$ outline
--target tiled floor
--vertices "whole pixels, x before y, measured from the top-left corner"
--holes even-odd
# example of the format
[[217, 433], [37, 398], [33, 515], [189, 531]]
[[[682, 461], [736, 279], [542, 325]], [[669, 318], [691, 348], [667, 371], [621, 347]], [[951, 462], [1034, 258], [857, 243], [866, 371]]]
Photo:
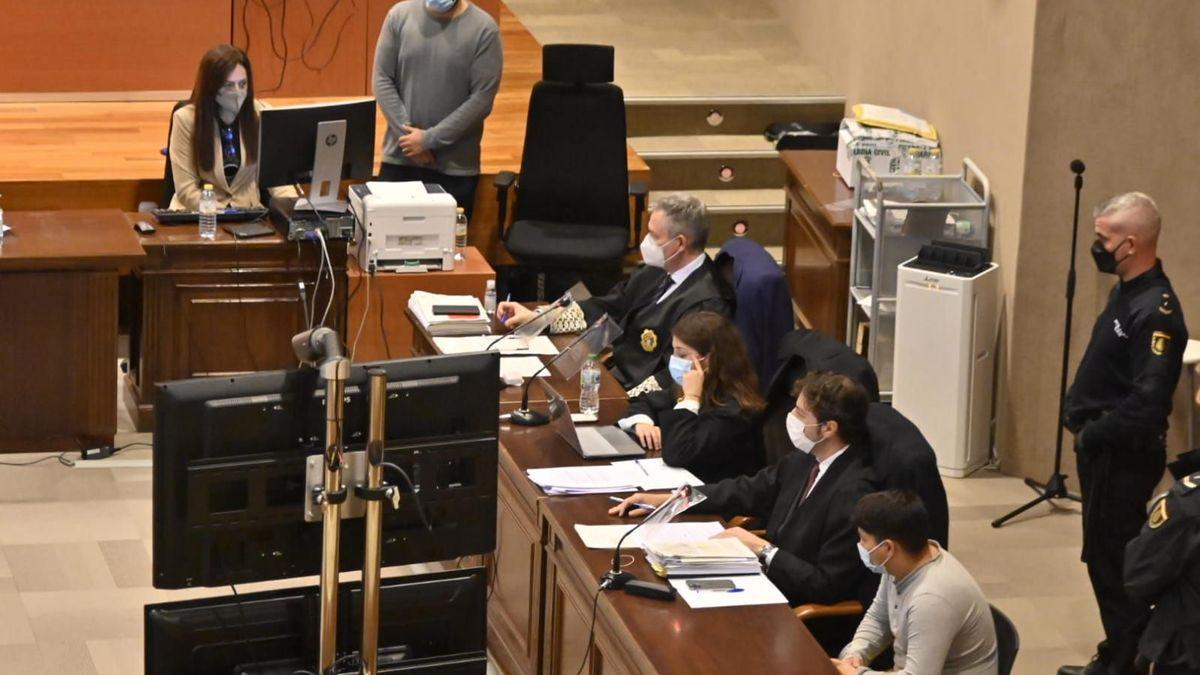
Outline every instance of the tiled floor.
[[[52, 461], [26, 468], [0, 466], [0, 673], [127, 675], [142, 672], [142, 606], [147, 603], [225, 593], [221, 590], [157, 591], [150, 587], [151, 476], [149, 468], [71, 469]], [[1054, 511], [1044, 507], [1025, 519], [994, 531], [989, 520], [1026, 500], [1030, 493], [1018, 479], [986, 473], [965, 480], [946, 480], [951, 508], [951, 550], [968, 566], [990, 598], [1014, 620], [1022, 636], [1016, 673], [1048, 673], [1062, 663], [1085, 660], [1101, 630], [1083, 567], [1079, 562], [1079, 517], [1073, 509]], [[130, 459], [149, 458], [148, 449], [132, 448], [121, 455]], [[31, 460], [41, 455], [7, 455], [0, 461]], [[145, 435], [121, 434], [121, 443], [147, 439]], [[253, 588], [314, 582], [308, 579]]]

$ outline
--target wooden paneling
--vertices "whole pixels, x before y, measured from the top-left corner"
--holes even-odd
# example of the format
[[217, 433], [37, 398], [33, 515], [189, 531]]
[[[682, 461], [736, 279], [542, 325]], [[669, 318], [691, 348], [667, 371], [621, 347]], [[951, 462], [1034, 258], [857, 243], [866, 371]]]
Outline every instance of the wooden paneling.
[[[469, 246], [465, 252], [465, 260], [458, 262], [454, 270], [446, 272], [408, 273], [380, 272], [371, 278], [359, 268], [356, 259], [351, 258], [348, 264], [347, 282], [350, 294], [347, 315], [348, 326], [347, 343], [354, 351], [355, 362], [409, 357], [412, 353], [413, 327], [405, 312], [409, 298], [417, 290], [442, 294], [475, 296], [482, 301], [487, 280], [495, 278], [495, 273], [477, 249]], [[359, 338], [360, 326], [363, 334]]]
[[[195, 226], [159, 226], [159, 231], [140, 240], [149, 257], [134, 277], [141, 303], [130, 332], [134, 342], [130, 372], [126, 380], [126, 402], [140, 431], [152, 428], [153, 384], [183, 378], [295, 367], [296, 362], [289, 339], [308, 325], [305, 309], [299, 298], [298, 281], [305, 282], [310, 303], [320, 257], [316, 245], [289, 243], [280, 235], [239, 242], [222, 230], [214, 242], [201, 242]], [[331, 243], [330, 253], [338, 283], [327, 324], [345, 335], [345, 246]], [[326, 277], [317, 295], [318, 321], [329, 297], [330, 285]]]
[[191, 89], [199, 59], [209, 47], [229, 40], [231, 15], [230, 0], [102, 0], [94, 3], [75, 0], [5, 0], [0, 7], [0, 92], [106, 92]]
[[371, 66], [362, 47], [368, 40], [367, 4], [340, 0], [234, 0], [234, 44], [247, 50], [254, 72], [256, 92], [264, 96], [360, 96], [369, 93], [366, 76]]
[[0, 246], [0, 324], [5, 330], [0, 363], [0, 451], [75, 449], [111, 443], [116, 430], [117, 270], [144, 257], [133, 231], [118, 211], [91, 211], [70, 213], [7, 212], [6, 219], [14, 228]]
[[784, 266], [793, 300], [806, 326], [841, 340], [845, 340], [847, 307], [849, 288], [850, 208], [830, 208], [836, 202], [844, 202], [853, 196], [853, 191], [844, 185], [834, 171], [835, 153], [831, 151], [786, 151], [780, 154], [788, 170], [786, 197], [787, 205], [784, 256]]

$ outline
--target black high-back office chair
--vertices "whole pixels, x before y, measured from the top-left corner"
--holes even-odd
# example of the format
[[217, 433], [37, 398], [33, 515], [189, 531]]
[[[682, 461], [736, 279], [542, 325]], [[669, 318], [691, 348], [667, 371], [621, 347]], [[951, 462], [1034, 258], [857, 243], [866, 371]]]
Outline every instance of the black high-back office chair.
[[[543, 47], [543, 80], [534, 85], [530, 98], [520, 175], [503, 171], [494, 179], [498, 194], [499, 233], [506, 248], [519, 263], [539, 271], [539, 290], [543, 287], [546, 270], [605, 271], [617, 278], [623, 256], [637, 246], [641, 233], [641, 220], [645, 207], [646, 186], [629, 184], [623, 91], [613, 83], [613, 46], [558, 44]], [[514, 188], [513, 223], [507, 226], [509, 188]], [[635, 196], [634, 212], [631, 218], [629, 196]]]
[[178, 102], [173, 106], [169, 122], [168, 131], [167, 142], [160, 151], [164, 158], [164, 171], [162, 196], [159, 204], [160, 208], [169, 208], [175, 192], [173, 177], [173, 171], [170, 156], [170, 141], [173, 130], [173, 123], [174, 113], [191, 101], [183, 100]]

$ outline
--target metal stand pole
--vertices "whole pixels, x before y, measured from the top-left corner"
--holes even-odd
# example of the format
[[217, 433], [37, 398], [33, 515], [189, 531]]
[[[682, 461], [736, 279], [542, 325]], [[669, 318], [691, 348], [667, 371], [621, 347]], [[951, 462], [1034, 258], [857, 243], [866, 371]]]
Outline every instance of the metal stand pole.
[[324, 675], [331, 671], [336, 659], [336, 637], [341, 505], [348, 495], [342, 481], [344, 454], [342, 439], [344, 390], [349, 371], [350, 361], [344, 357], [333, 357], [319, 366], [326, 383], [326, 443], [324, 457], [324, 487], [318, 498], [322, 506], [323, 532], [322, 562], [320, 580], [319, 674]]
[[1080, 199], [1083, 183], [1084, 163], [1075, 159], [1069, 167], [1074, 174], [1074, 215], [1072, 227], [1071, 250], [1066, 290], [1066, 302], [1058, 403], [1058, 416], [1056, 420], [1056, 441], [1053, 473], [1044, 484], [1027, 477], [1025, 482], [1037, 495], [1034, 499], [1003, 516], [992, 521], [992, 528], [1000, 528], [1008, 521], [1039, 504], [1057, 499], [1065, 499], [1081, 503], [1081, 498], [1069, 492], [1066, 485], [1066, 476], [1062, 471], [1063, 437], [1063, 425], [1068, 372], [1070, 356], [1070, 344], [1076, 280], [1076, 256]]
[[360, 655], [363, 675], [375, 675], [378, 671], [378, 645], [382, 520], [382, 503], [379, 498], [382, 485], [384, 423], [387, 377], [386, 370], [372, 369], [369, 373], [370, 396], [369, 422], [365, 495], [376, 495], [366, 500], [365, 541], [362, 575], [363, 601], [362, 636]]

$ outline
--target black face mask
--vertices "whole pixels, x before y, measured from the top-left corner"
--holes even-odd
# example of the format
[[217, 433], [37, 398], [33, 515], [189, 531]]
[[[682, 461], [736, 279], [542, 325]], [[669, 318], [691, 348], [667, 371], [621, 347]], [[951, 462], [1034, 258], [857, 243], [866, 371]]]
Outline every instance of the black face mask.
[[[1118, 261], [1115, 256], [1115, 251], [1111, 252], [1105, 249], [1103, 245], [1100, 241], [1096, 241], [1091, 248], [1091, 253], [1097, 268], [1101, 273], [1110, 274], [1116, 274], [1116, 267], [1125, 259]], [[1118, 251], [1125, 242], [1124, 240], [1117, 248]]]

